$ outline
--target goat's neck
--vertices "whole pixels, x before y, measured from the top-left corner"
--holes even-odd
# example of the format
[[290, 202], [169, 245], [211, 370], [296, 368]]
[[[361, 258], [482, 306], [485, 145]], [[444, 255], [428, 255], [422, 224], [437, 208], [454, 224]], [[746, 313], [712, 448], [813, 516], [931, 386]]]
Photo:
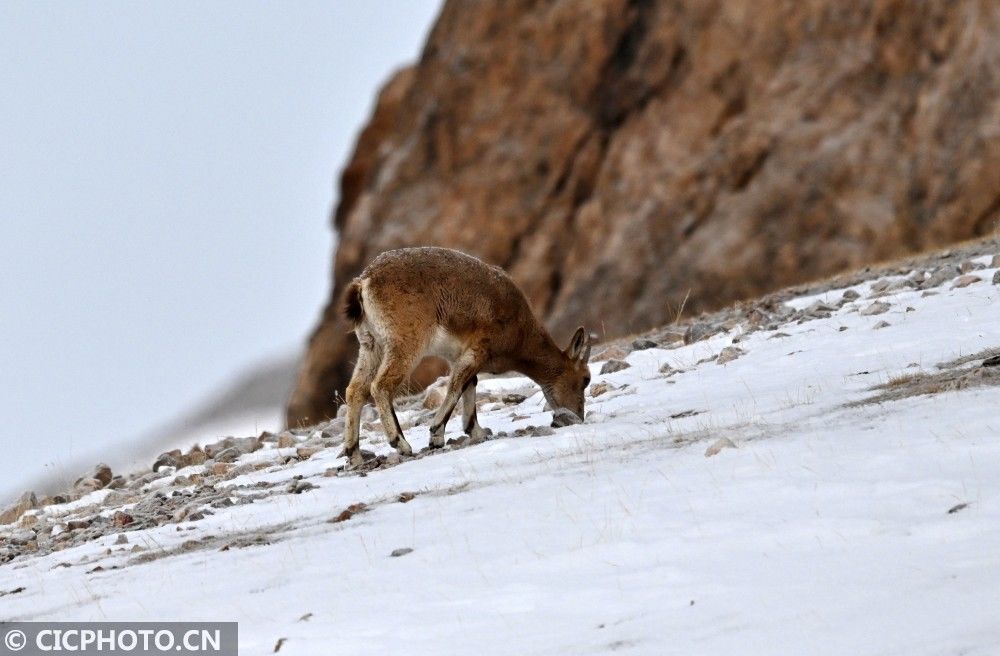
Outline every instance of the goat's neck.
[[565, 355], [556, 345], [545, 330], [540, 327], [525, 339], [522, 345], [523, 349], [517, 360], [515, 369], [527, 376], [544, 388], [548, 388], [561, 374], [565, 367]]

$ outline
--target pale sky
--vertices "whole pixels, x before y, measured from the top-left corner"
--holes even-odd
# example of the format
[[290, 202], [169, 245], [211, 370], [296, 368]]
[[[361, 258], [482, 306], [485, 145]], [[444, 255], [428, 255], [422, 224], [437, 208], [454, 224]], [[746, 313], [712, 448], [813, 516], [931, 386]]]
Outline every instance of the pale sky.
[[301, 347], [327, 295], [333, 237], [327, 220], [336, 196], [335, 182], [380, 85], [395, 68], [417, 57], [440, 0], [304, 2], [240, 2], [205, 3], [0, 2], [0, 409], [0, 437], [5, 448], [0, 464], [0, 506], [50, 462], [92, 453], [164, 423], [254, 362]]

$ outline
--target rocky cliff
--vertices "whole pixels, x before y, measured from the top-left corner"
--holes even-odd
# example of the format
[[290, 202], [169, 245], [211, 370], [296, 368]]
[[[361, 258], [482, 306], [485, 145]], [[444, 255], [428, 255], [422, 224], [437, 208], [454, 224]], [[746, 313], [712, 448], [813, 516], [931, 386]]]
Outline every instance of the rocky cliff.
[[340, 235], [334, 266], [332, 297], [311, 342], [287, 415], [291, 424], [315, 422], [335, 411], [333, 395], [349, 378], [354, 345], [337, 313], [340, 290], [376, 253], [402, 245], [433, 244], [457, 247], [508, 269], [560, 340], [581, 322], [605, 337], [634, 332], [674, 318], [681, 306], [696, 312], [793, 283], [995, 230], [1000, 211], [1000, 4], [994, 0], [841, 2], [837, 0], [596, 0], [585, 2], [447, 1], [417, 64], [396, 74], [385, 87], [343, 173], [334, 224]]

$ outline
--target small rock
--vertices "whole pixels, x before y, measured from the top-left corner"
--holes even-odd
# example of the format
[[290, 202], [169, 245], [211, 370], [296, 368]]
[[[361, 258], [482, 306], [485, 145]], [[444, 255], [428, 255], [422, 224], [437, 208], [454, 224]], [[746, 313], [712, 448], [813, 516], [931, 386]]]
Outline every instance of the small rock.
[[884, 313], [890, 309], [890, 304], [883, 302], [877, 301], [866, 308], [865, 308], [860, 311], [860, 315], [865, 316], [869, 316], [878, 315]]
[[104, 486], [98, 479], [90, 478], [85, 478], [83, 479], [79, 479], [74, 486], [74, 491], [82, 496], [91, 492], [102, 489]]
[[633, 351], [639, 351], [646, 350], [658, 347], [660, 345], [656, 342], [645, 338], [641, 338], [633, 341], [631, 345]]
[[212, 466], [212, 474], [218, 476], [223, 476], [228, 473], [231, 468], [232, 468], [232, 464], [228, 463], [214, 463]]
[[1000, 355], [996, 356], [990, 357], [983, 361], [982, 366], [985, 367], [989, 367], [1000, 366]]
[[182, 456], [179, 448], [172, 451], [160, 454], [152, 466], [152, 472], [158, 472], [160, 468], [168, 467], [179, 468], [181, 463]]
[[408, 547], [398, 548], [394, 550], [390, 553], [390, 557], [400, 557], [408, 554], [413, 552], [413, 549]]
[[920, 285], [921, 289], [927, 289], [938, 286], [960, 275], [962, 273], [956, 265], [948, 264], [937, 269]]
[[888, 279], [881, 279], [871, 285], [871, 291], [876, 293], [884, 291], [888, 288], [891, 283]]
[[346, 521], [355, 515], [367, 511], [368, 508], [366, 504], [362, 503], [356, 503], [350, 505], [335, 517], [327, 522], [332, 523], [338, 523]]
[[849, 301], [857, 300], [861, 295], [856, 291], [852, 289], [848, 289], [843, 292], [842, 297], [844, 300]]
[[398, 501], [401, 503], [407, 503], [415, 498], [416, 494], [412, 492], [402, 492], [398, 497]]
[[730, 439], [726, 437], [722, 437], [717, 440], [705, 450], [705, 457], [710, 457], [716, 455], [724, 449], [729, 448], [737, 448], [734, 442]]
[[960, 503], [950, 507], [946, 514], [954, 514], [968, 507], [970, 505], [967, 503]]
[[112, 518], [112, 524], [117, 528], [121, 528], [132, 524], [135, 520], [131, 515], [122, 511], [116, 511]]
[[195, 446], [184, 456], [185, 464], [188, 466], [204, 464], [207, 460], [208, 456], [201, 447]]
[[917, 287], [917, 283], [908, 279], [901, 279], [903, 280], [898, 280], [889, 285], [886, 289], [886, 293], [895, 292], [909, 289], [913, 289]]
[[400, 453], [393, 451], [385, 455], [385, 464], [390, 466], [399, 465], [402, 459]]
[[730, 346], [722, 349], [716, 361], [720, 365], [730, 362], [740, 357], [746, 353], [738, 347]]
[[502, 396], [502, 402], [508, 405], [517, 405], [523, 403], [526, 399], [525, 395], [514, 393], [509, 393]]
[[875, 329], [881, 329], [892, 326], [891, 325], [891, 324], [884, 320], [879, 322], [872, 328]]
[[1000, 285], [1000, 270], [998, 270], [994, 275], [992, 281], [993, 285]]
[[591, 397], [596, 397], [600, 396], [608, 391], [609, 387], [608, 383], [604, 382], [595, 383], [590, 386], [590, 393]]
[[539, 426], [535, 427], [533, 426], [528, 428], [527, 434], [535, 437], [548, 436], [554, 435], [555, 431], [552, 427], [548, 426]]
[[36, 540], [37, 538], [35, 532], [29, 529], [22, 529], [14, 532], [8, 537], [8, 541], [12, 544], [17, 545], [26, 545]]
[[963, 288], [975, 283], [982, 281], [978, 276], [967, 274], [961, 276], [956, 279], [954, 283], [953, 288]]
[[960, 265], [960, 269], [961, 273], [965, 274], [986, 268], [985, 265], [975, 262], [971, 260], [966, 260]]
[[295, 447], [298, 443], [294, 436], [290, 433], [285, 432], [279, 435], [277, 439], [277, 448], [291, 448]]
[[310, 458], [324, 449], [321, 447], [308, 447], [304, 446], [296, 448], [296, 453], [297, 457], [303, 460], [309, 459]]
[[125, 533], [120, 533], [114, 543], [116, 545], [120, 545], [129, 544], [129, 541]]
[[10, 524], [16, 521], [28, 510], [33, 509], [38, 507], [37, 498], [33, 492], [28, 491], [22, 494], [15, 502], [0, 513], [0, 524]]
[[299, 494], [317, 488], [318, 486], [308, 481], [302, 480], [295, 480], [290, 483], [287, 488], [287, 491], [292, 494]]
[[230, 447], [219, 452], [214, 455], [214, 460], [218, 463], [231, 463], [240, 457], [240, 453], [236, 448]]
[[997, 254], [992, 257], [990, 265], [990, 268], [1000, 268], [1000, 254]]
[[603, 364], [600, 373], [601, 375], [614, 373], [620, 371], [630, 368], [630, 364], [622, 360], [616, 360], [609, 360]]
[[703, 322], [695, 322], [690, 325], [685, 332], [683, 340], [685, 344], [691, 344], [704, 339], [718, 332], [715, 328]]
[[101, 463], [95, 466], [89, 477], [97, 480], [101, 483], [102, 487], [107, 486], [111, 481], [113, 477], [112, 470], [107, 464]]
[[91, 526], [91, 521], [83, 519], [73, 519], [66, 522], [66, 530], [81, 530], [87, 528]]

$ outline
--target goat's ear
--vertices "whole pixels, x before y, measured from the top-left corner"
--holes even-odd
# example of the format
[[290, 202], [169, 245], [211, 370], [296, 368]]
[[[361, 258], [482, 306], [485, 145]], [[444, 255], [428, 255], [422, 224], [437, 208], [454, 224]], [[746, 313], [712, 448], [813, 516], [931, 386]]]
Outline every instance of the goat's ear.
[[566, 351], [567, 356], [571, 359], [576, 360], [581, 360], [585, 361], [589, 360], [590, 350], [589, 341], [585, 329], [581, 326], [576, 330]]

